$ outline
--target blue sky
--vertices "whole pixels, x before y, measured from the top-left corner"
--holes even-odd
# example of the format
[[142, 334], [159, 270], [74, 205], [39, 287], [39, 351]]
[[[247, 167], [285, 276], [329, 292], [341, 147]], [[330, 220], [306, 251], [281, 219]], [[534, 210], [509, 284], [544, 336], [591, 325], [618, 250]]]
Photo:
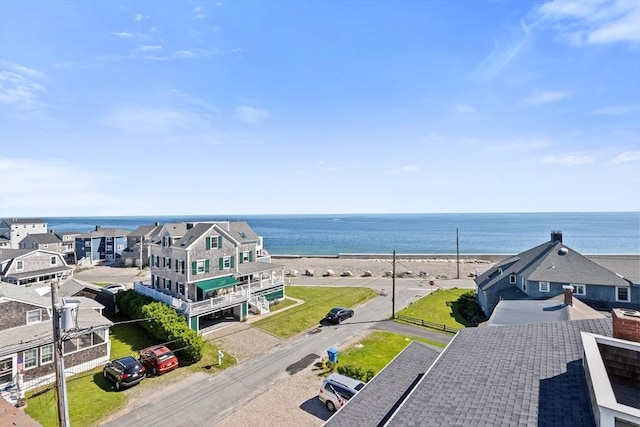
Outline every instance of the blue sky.
[[636, 1], [308, 1], [50, 1], [0, 0], [0, 216], [195, 215], [242, 214], [640, 211], [640, 2]]

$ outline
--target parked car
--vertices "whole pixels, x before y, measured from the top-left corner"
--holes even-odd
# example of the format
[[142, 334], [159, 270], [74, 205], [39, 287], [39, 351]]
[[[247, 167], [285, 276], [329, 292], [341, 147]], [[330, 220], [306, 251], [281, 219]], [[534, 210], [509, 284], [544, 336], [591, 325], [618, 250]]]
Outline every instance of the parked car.
[[117, 284], [113, 284], [105, 285], [103, 289], [110, 292], [115, 294], [116, 293], [127, 290], [127, 288], [124, 284], [120, 283], [115, 283]]
[[341, 407], [365, 386], [365, 383], [340, 374], [334, 373], [323, 380], [319, 395], [320, 400], [322, 401], [330, 412], [335, 412], [337, 408]]
[[134, 386], [144, 379], [146, 374], [146, 369], [138, 360], [131, 356], [126, 356], [112, 361], [106, 364], [103, 369], [103, 376], [108, 379], [114, 382], [117, 390], [128, 387]]
[[140, 350], [140, 362], [144, 365], [156, 376], [177, 368], [179, 364], [178, 359], [170, 349], [163, 345], [156, 345]]
[[353, 310], [341, 307], [335, 307], [330, 310], [325, 317], [326, 320], [332, 323], [337, 324], [343, 320], [351, 317], [355, 314]]

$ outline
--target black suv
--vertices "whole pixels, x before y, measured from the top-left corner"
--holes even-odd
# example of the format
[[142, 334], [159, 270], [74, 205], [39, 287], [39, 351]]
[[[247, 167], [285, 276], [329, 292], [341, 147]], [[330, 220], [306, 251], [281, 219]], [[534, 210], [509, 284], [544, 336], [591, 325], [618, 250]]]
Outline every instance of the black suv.
[[108, 379], [114, 382], [117, 390], [123, 388], [132, 386], [137, 384], [145, 378], [146, 372], [145, 367], [138, 360], [131, 356], [127, 356], [112, 361], [104, 366], [103, 371], [103, 376]]
[[330, 310], [325, 317], [326, 320], [332, 323], [337, 324], [343, 320], [351, 317], [354, 315], [354, 311], [346, 308], [339, 307], [335, 307]]

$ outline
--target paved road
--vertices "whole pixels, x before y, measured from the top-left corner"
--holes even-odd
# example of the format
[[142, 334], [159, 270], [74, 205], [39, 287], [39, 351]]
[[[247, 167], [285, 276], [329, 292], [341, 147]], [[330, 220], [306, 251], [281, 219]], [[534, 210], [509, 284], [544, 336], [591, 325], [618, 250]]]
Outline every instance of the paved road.
[[[356, 310], [356, 316], [339, 325], [318, 327], [301, 336], [284, 342], [268, 352], [254, 357], [226, 370], [205, 378], [173, 384], [167, 391], [166, 398], [144, 405], [138, 406], [120, 417], [104, 425], [114, 427], [151, 425], [162, 426], [213, 425], [244, 405], [254, 397], [269, 390], [271, 386], [288, 377], [287, 368], [293, 365], [310, 364], [324, 355], [329, 347], [335, 347], [352, 340], [370, 328], [380, 328], [391, 315], [391, 279], [355, 279], [337, 278], [333, 284], [331, 279], [307, 278], [292, 281], [296, 285], [333, 286], [366, 286], [377, 290], [380, 295]], [[431, 286], [412, 279], [396, 280], [395, 299], [396, 311], [433, 290]], [[436, 284], [443, 287], [470, 286], [474, 282], [456, 283], [452, 280]]]

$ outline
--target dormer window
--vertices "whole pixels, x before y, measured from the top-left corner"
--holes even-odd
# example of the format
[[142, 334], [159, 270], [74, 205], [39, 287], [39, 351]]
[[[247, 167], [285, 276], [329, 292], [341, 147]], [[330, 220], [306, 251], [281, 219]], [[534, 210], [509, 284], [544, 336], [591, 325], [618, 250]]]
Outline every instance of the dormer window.
[[37, 310], [33, 310], [27, 311], [27, 324], [37, 323], [42, 321], [42, 313], [41, 309], [35, 309]]
[[517, 279], [516, 275], [512, 275], [514, 274], [510, 275], [510, 284], [516, 284]]

